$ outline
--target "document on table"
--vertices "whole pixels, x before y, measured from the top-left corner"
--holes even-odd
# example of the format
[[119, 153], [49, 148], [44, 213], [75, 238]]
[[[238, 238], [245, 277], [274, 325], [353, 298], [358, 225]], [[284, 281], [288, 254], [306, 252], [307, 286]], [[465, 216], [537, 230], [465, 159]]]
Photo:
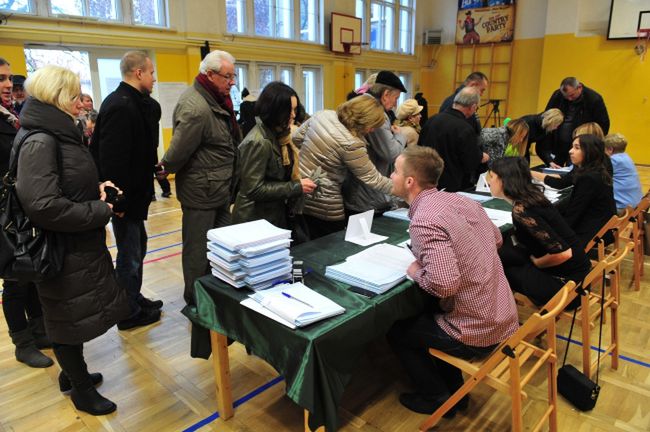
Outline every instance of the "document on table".
[[490, 200], [494, 197], [490, 196], [487, 196], [478, 194], [474, 194], [460, 191], [462, 192], [455, 192], [458, 194], [464, 196], [473, 200], [477, 202], [482, 203]]
[[208, 230], [208, 239], [231, 251], [238, 251], [239, 249], [251, 247], [277, 241], [283, 239], [289, 239], [292, 231], [279, 228], [264, 219]]
[[561, 175], [566, 174], [573, 170], [573, 165], [565, 167], [557, 168], [544, 167], [541, 171], [545, 174], [557, 174]]
[[347, 227], [345, 236], [345, 240], [362, 246], [367, 246], [387, 239], [389, 237], [373, 234], [371, 231], [374, 214], [374, 210], [368, 210], [366, 212], [350, 216]]
[[[345, 309], [326, 297], [316, 292], [299, 282], [291, 284], [281, 284], [269, 289], [251, 294], [248, 299], [243, 300], [241, 304], [259, 312], [291, 328], [302, 327], [327, 318], [344, 313]], [[252, 305], [251, 300], [256, 303]]]
[[383, 216], [406, 221], [410, 221], [410, 219], [408, 215], [409, 209], [407, 208], [400, 208], [398, 209], [392, 210], [385, 212], [384, 212]]
[[488, 208], [483, 207], [491, 221], [498, 227], [508, 224], [512, 224], [512, 215], [510, 211], [506, 211]]

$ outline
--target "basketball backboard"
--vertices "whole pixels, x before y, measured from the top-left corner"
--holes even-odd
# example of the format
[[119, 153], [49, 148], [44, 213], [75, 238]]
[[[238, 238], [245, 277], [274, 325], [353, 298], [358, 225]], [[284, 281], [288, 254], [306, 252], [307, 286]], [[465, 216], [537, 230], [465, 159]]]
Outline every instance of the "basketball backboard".
[[335, 53], [352, 54], [361, 54], [361, 38], [362, 20], [359, 18], [338, 13], [332, 12], [331, 16], [330, 35], [330, 50]]
[[638, 37], [637, 32], [640, 29], [650, 28], [650, 0], [612, 0], [610, 12], [610, 18], [607, 39], [635, 39]]

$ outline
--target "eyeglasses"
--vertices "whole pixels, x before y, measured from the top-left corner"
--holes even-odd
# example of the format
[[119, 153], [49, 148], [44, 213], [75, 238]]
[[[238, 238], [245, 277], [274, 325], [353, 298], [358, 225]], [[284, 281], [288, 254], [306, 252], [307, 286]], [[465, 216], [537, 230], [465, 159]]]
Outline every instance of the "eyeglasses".
[[230, 82], [231, 81], [237, 81], [237, 80], [238, 77], [236, 73], [232, 74], [223, 74], [219, 72], [213, 71], [211, 71], [215, 74], [220, 76]]

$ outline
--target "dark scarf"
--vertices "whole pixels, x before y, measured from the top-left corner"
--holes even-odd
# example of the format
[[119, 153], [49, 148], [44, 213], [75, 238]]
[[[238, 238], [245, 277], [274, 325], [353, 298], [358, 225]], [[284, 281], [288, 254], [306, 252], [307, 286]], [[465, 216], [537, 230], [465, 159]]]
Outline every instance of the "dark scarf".
[[233, 107], [233, 103], [231, 99], [230, 95], [224, 97], [224, 96], [220, 94], [206, 75], [199, 73], [196, 78], [197, 82], [201, 84], [215, 100], [221, 108], [222, 108], [230, 114], [231, 134], [235, 140], [239, 140], [240, 133], [239, 130], [239, 126], [237, 122]]

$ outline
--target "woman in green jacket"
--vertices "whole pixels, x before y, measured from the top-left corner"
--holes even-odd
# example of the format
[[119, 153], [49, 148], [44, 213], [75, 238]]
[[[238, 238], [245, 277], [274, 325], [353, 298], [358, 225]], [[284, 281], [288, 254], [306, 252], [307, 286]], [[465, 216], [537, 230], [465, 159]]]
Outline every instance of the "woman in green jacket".
[[272, 82], [265, 87], [255, 104], [256, 124], [239, 146], [240, 186], [235, 202], [233, 213], [233, 223], [240, 223], [260, 219], [264, 219], [281, 228], [290, 228], [288, 218], [292, 215], [297, 201], [305, 194], [312, 193], [317, 185], [309, 178], [301, 178], [298, 166], [298, 151], [291, 140], [290, 127], [294, 120], [299, 101], [296, 93], [292, 88], [281, 82]]

